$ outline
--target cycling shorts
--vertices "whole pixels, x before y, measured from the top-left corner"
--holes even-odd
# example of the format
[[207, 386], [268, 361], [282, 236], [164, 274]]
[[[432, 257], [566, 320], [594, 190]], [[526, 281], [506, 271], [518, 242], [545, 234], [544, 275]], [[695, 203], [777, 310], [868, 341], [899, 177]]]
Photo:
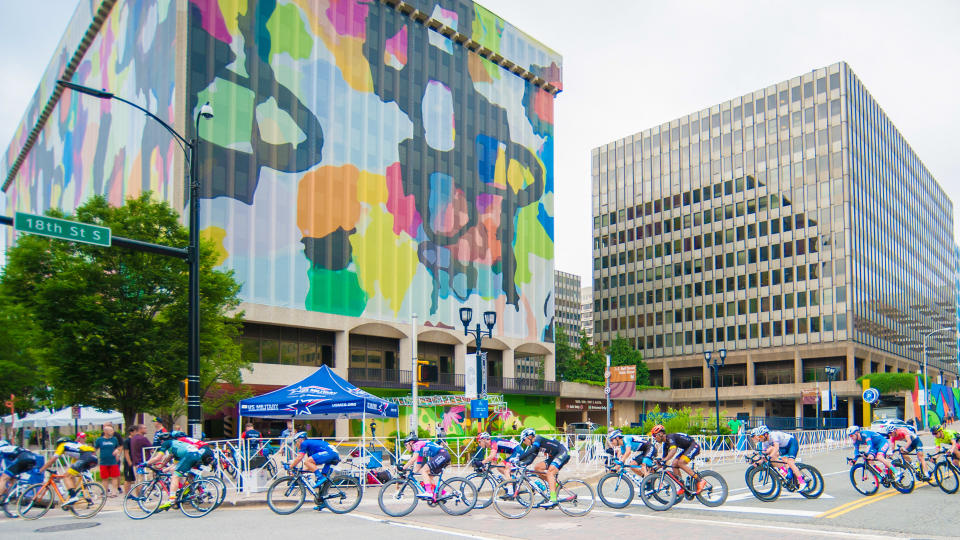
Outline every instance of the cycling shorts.
[[888, 454], [891, 450], [891, 445], [889, 441], [880, 442], [876, 442], [871, 441], [870, 445], [866, 453], [871, 457], [875, 455], [884, 455]]
[[11, 478], [16, 478], [21, 474], [30, 471], [37, 466], [37, 459], [31, 452], [21, 452], [3, 472], [2, 474], [9, 476]]
[[630, 461], [637, 465], [644, 465], [650, 467], [654, 465], [653, 458], [648, 457], [637, 455], [638, 456], [632, 457]]
[[93, 452], [83, 452], [71, 465], [68, 470], [68, 474], [75, 475], [80, 475], [98, 464], [98, 459]]
[[691, 444], [687, 449], [683, 451], [680, 457], [684, 462], [689, 462], [693, 460], [699, 453], [701, 449], [699, 445], [695, 444]]
[[195, 466], [199, 465], [202, 457], [199, 451], [191, 451], [182, 458], [179, 461], [175, 471], [178, 476], [184, 476]]
[[321, 451], [311, 455], [310, 458], [314, 463], [318, 465], [335, 464], [339, 463], [340, 460], [338, 452], [332, 449]]
[[450, 463], [451, 459], [449, 452], [446, 448], [442, 448], [439, 452], [428, 459], [426, 463], [432, 475], [437, 475]]
[[909, 452], [923, 451], [923, 447], [922, 442], [919, 436], [916, 436], [910, 444], [906, 447], [906, 451]]
[[798, 454], [799, 450], [799, 444], [796, 438], [794, 436], [790, 441], [786, 447], [779, 448], [779, 452], [781, 457], [788, 458], [796, 458]]
[[547, 462], [547, 468], [552, 467], [556, 467], [559, 471], [569, 461], [570, 457], [568, 452], [563, 452], [551, 457]]

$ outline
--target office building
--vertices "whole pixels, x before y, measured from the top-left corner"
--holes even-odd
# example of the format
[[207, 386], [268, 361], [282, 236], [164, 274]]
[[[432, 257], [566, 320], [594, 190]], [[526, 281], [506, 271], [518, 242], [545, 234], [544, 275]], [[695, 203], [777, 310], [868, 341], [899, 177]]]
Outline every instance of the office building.
[[833, 387], [841, 394], [840, 414], [853, 419], [861, 404], [856, 377], [875, 372], [915, 372], [920, 369], [925, 341], [932, 378], [956, 379], [956, 335], [951, 331], [924, 338], [929, 332], [954, 324], [956, 307], [952, 202], [848, 64], [837, 63], [735, 98], [596, 148], [591, 155], [593, 187], [594, 340], [607, 345], [619, 334], [642, 348], [654, 384], [668, 386], [679, 401], [712, 406], [714, 392], [703, 354], [725, 348], [729, 354], [720, 375], [722, 405], [729, 413], [742, 412], [757, 416], [816, 416], [816, 408], [807, 397], [826, 385], [825, 366], [842, 369]]
[[579, 331], [581, 327], [581, 308], [580, 285], [581, 281], [579, 276], [556, 270], [554, 274], [555, 290], [555, 317], [554, 326], [562, 329], [568, 343], [574, 347], [579, 347]]
[[[414, 338], [432, 390], [463, 390], [465, 361], [475, 342], [464, 335], [459, 308], [472, 307], [474, 326], [486, 311], [497, 312], [492, 338], [485, 339], [490, 393], [504, 393], [519, 418], [553, 418], [553, 397], [545, 411], [527, 406], [538, 396], [554, 396], [553, 281], [554, 100], [561, 88], [561, 56], [478, 4], [465, 0], [299, 1], [191, 2], [166, 0], [97, 0], [81, 2], [4, 157], [6, 214], [59, 208], [69, 213], [95, 193], [104, 195], [115, 205], [148, 190], [177, 209], [185, 209], [184, 156], [169, 133], [133, 108], [58, 88], [57, 78], [108, 91], [147, 108], [190, 138], [199, 135], [200, 233], [217, 245], [221, 269], [232, 270], [243, 285], [244, 353], [253, 365], [244, 380], [258, 392], [291, 383], [322, 363], [364, 388], [409, 390]], [[537, 381], [518, 384], [517, 366], [537, 366]], [[201, 120], [196, 134], [193, 121], [206, 101], [213, 106], [214, 118]]]
[[591, 286], [581, 287], [580, 296], [581, 294], [581, 332], [583, 332], [591, 344], [593, 343], [594, 320], [593, 311], [594, 307], [593, 296], [593, 290]]

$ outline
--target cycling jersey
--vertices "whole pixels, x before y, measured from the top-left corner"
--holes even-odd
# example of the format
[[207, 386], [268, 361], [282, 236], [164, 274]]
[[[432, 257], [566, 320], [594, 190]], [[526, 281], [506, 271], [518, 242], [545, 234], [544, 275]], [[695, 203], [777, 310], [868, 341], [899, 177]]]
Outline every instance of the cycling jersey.
[[418, 455], [421, 458], [428, 458], [437, 455], [442, 449], [442, 447], [433, 441], [419, 440], [413, 444], [413, 453]]
[[183, 442], [196, 448], [201, 449], [209, 445], [209, 443], [204, 441], [189, 437], [184, 436], [177, 439], [179, 441]]
[[519, 442], [511, 439], [491, 438], [491, 445], [490, 450], [491, 454], [512, 454], [521, 446]]
[[95, 448], [91, 446], [74, 442], [68, 441], [60, 444], [54, 451], [54, 455], [64, 455], [68, 457], [76, 459], [87, 453], [91, 453], [95, 452]]
[[656, 447], [653, 441], [630, 435], [624, 436], [624, 446], [631, 451], [631, 455], [630, 459], [638, 463], [642, 463], [652, 465], [652, 459], [656, 451]]
[[11, 444], [7, 444], [0, 447], [0, 458], [5, 461], [10, 462], [14, 461], [22, 452], [29, 452], [24, 448]]
[[916, 437], [909, 429], [905, 428], [897, 428], [889, 432], [888, 436], [891, 442], [896, 442], [902, 440], [906, 442], [910, 442]]
[[546, 452], [550, 460], [560, 454], [566, 454], [568, 450], [565, 445], [554, 439], [550, 439], [540, 436], [536, 436], [534, 442], [526, 449], [521, 457], [521, 460], [534, 456], [540, 451]]
[[666, 435], [665, 439], [662, 446], [662, 452], [665, 457], [671, 449], [676, 448], [682, 450], [686, 450], [693, 446], [697, 445], [696, 441], [691, 437], [683, 433], [671, 433]]
[[854, 443], [854, 448], [855, 452], [859, 452], [860, 445], [867, 445], [868, 447], [867, 453], [870, 454], [885, 453], [889, 447], [889, 442], [886, 437], [878, 433], [868, 430], [860, 430], [860, 440]]
[[21, 447], [9, 444], [0, 446], [0, 455], [6, 467], [2, 474], [6, 475], [12, 479], [23, 473], [31, 470], [42, 465], [44, 461], [41, 457]]
[[167, 440], [160, 446], [159, 451], [171, 454], [175, 459], [182, 460], [192, 453], [198, 453], [197, 449], [188, 443], [177, 440]]
[[305, 439], [300, 445], [298, 452], [311, 456], [318, 453], [333, 450], [333, 449], [328, 442], [318, 439]]
[[943, 429], [940, 436], [935, 438], [935, 445], [951, 445], [955, 441], [960, 442], [960, 433], [950, 430]]

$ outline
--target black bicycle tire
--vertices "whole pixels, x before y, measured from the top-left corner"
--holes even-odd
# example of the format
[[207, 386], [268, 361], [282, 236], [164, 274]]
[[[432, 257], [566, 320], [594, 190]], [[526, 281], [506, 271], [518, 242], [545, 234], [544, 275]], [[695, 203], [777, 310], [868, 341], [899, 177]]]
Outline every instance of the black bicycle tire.
[[[914, 488], [916, 480], [914, 472], [911, 467], [907, 466], [901, 461], [897, 460], [897, 462], [892, 463], [892, 467], [890, 474], [893, 479], [892, 486], [898, 491], [904, 494], [908, 494], [912, 492]], [[898, 475], [897, 470], [902, 471]]]
[[[197, 503], [197, 497], [209, 491], [210, 487], [203, 489], [207, 486], [212, 486], [212, 489], [218, 489], [213, 483], [207, 480], [201, 479], [190, 483], [190, 492], [185, 495], [182, 493], [178, 504], [182, 514], [193, 519], [204, 517], [216, 509], [217, 505], [216, 501], [220, 496], [216, 494], [211, 506], [205, 509], [201, 509]], [[190, 508], [196, 509], [197, 513], [192, 515]]]
[[[943, 492], [947, 494], [955, 494], [960, 488], [960, 475], [958, 475], [957, 469], [950, 463], [947, 461], [940, 461], [935, 468], [934, 472], [937, 476], [938, 485]], [[944, 486], [945, 480], [947, 474], [951, 475], [954, 479], [954, 481], [952, 489]]]
[[[125, 495], [121, 505], [125, 515], [129, 518], [135, 520], [142, 520], [148, 518], [156, 512], [157, 508], [149, 509], [145, 508], [142, 502], [144, 490], [149, 493], [155, 490], [159, 491], [159, 500], [161, 503], [163, 498], [163, 489], [159, 483], [150, 479], [149, 481], [142, 481], [135, 484], [131, 487]], [[127, 509], [128, 501], [135, 504], [145, 513], [141, 516], [135, 516]], [[140, 497], [134, 497], [133, 493], [139, 493]]]
[[[849, 475], [850, 480], [855, 490], [865, 496], [872, 496], [879, 490], [880, 480], [876, 473], [870, 468], [863, 463], [857, 463], [851, 467]], [[855, 478], [858, 471], [862, 471], [864, 475], [869, 474], [873, 479], [873, 489], [866, 491], [860, 489]]]
[[[660, 473], [655, 473], [645, 476], [639, 488], [639, 492], [641, 499], [647, 507], [654, 511], [664, 511], [668, 510], [678, 502], [679, 498], [677, 494], [676, 486], [672, 479], [667, 475], [663, 475]], [[666, 488], [666, 493], [670, 494], [669, 501], [665, 502], [658, 496]], [[660, 482], [661, 489], [654, 490], [653, 485], [657, 480], [663, 478]], [[664, 488], [664, 480], [669, 487]], [[652, 505], [651, 500], [658, 501]]]
[[804, 490], [799, 490], [801, 495], [806, 498], [811, 499], [819, 498], [822, 494], [825, 488], [823, 476], [819, 470], [814, 466], [802, 463], [797, 463], [797, 466], [801, 471], [806, 470], [810, 471], [816, 481], [816, 485], [814, 487]]
[[325, 503], [331, 497], [328, 490], [338, 487], [342, 488], [344, 483], [351, 484], [357, 491], [357, 498], [350, 507], [338, 508], [326, 503], [325, 508], [336, 514], [345, 514], [350, 512], [356, 508], [360, 503], [362, 499], [364, 490], [363, 487], [355, 477], [349, 476], [341, 476], [329, 481], [325, 487], [325, 493], [323, 499]]
[[[300, 509], [306, 499], [306, 488], [303, 484], [303, 479], [292, 475], [288, 475], [275, 479], [268, 488], [266, 500], [269, 508], [278, 515], [289, 515], [294, 513]], [[294, 489], [298, 490], [300, 494], [299, 502], [294, 506], [292, 510], [279, 510], [273, 505], [272, 496], [274, 490], [281, 484], [289, 485], [292, 480], [296, 482]]]
[[[620, 509], [628, 507], [632, 502], [635, 496], [635, 492], [632, 480], [627, 475], [614, 472], [610, 472], [602, 476], [598, 481], [596, 490], [596, 494], [605, 505], [611, 508]], [[616, 479], [615, 487], [620, 488], [621, 484], [625, 484], [627, 493], [624, 501], [619, 503], [615, 503], [608, 500], [603, 491], [603, 487], [608, 481]]]
[[[474, 507], [476, 509], [483, 509], [489, 507], [493, 502], [494, 495], [498, 484], [491, 475], [480, 473], [473, 473], [465, 477], [472, 483], [479, 478], [479, 483], [474, 484], [477, 490], [477, 501]], [[489, 483], [491, 486], [491, 496], [485, 501], [481, 501], [481, 494], [484, 483]]]
[[[411, 513], [417, 507], [419, 500], [416, 487], [412, 478], [395, 478], [383, 484], [378, 496], [378, 503], [382, 512], [392, 517], [402, 517]], [[389, 486], [400, 484], [401, 483], [407, 484], [409, 489], [414, 492], [413, 502], [405, 512], [397, 513], [393, 513], [384, 507], [383, 498]]]
[[[748, 470], [746, 481], [747, 487], [754, 497], [763, 502], [773, 502], [779, 497], [782, 487], [779, 477], [774, 471], [768, 468], [760, 467], [753, 467]], [[754, 487], [753, 481], [756, 476], [765, 473], [773, 485], [770, 490], [762, 493]]]
[[[575, 479], [570, 479], [566, 481], [558, 481], [558, 506], [563, 513], [572, 517], [581, 517], [591, 512], [596, 502], [596, 497], [592, 487], [583, 480]], [[571, 484], [578, 484], [585, 488], [590, 496], [590, 505], [584, 512], [572, 512], [563, 502], [559, 502], [559, 498], [563, 493], [563, 489]], [[577, 499], [579, 502], [579, 497]]]
[[449, 515], [453, 515], [458, 516], [467, 514], [473, 509], [477, 501], [477, 488], [467, 478], [461, 477], [451, 477], [442, 481], [435, 489], [439, 489], [438, 499], [440, 499], [445, 489], [457, 491], [453, 487], [453, 483], [459, 483], [464, 492], [472, 490], [472, 497], [464, 496], [462, 500], [464, 507], [453, 509], [447, 507], [448, 498], [438, 502], [441, 509]]
[[729, 495], [729, 488], [725, 478], [716, 471], [708, 470], [704, 470], [699, 472], [701, 479], [706, 478], [714, 478], [722, 489], [722, 497], [718, 502], [706, 500], [702, 492], [696, 493], [696, 497], [699, 502], [705, 506], [712, 508], [722, 506], [726, 501]]
[[[54, 489], [44, 483], [37, 483], [28, 486], [21, 495], [18, 501], [18, 515], [25, 520], [37, 520], [48, 512], [58, 498], [54, 496]], [[33, 492], [40, 493], [40, 490], [45, 490], [49, 495], [49, 501], [46, 507], [41, 506], [42, 510], [41, 509], [37, 515], [25, 516], [22, 509], [24, 497], [29, 493]], [[31, 503], [30, 508], [35, 507]], [[33, 500], [36, 500], [35, 495]]]
[[9, 506], [11, 503], [16, 504], [25, 488], [29, 486], [29, 484], [25, 484], [18, 481], [9, 488], [0, 501], [0, 505], [5, 516], [11, 519], [15, 519], [19, 517], [19, 515], [10, 511]]
[[[498, 483], [497, 487], [494, 493], [493, 502], [494, 507], [498, 514], [507, 519], [519, 519], [525, 517], [531, 510], [534, 504], [533, 499], [538, 493], [526, 478], [516, 480], [509, 480]], [[501, 508], [501, 497], [507, 497], [508, 488], [511, 484], [514, 489], [512, 498], [520, 501], [519, 506], [523, 509], [522, 513], [516, 514], [508, 514], [504, 508]], [[530, 499], [529, 504], [524, 504], [520, 496], [521, 493], [530, 493]], [[504, 496], [499, 495], [503, 489]]]

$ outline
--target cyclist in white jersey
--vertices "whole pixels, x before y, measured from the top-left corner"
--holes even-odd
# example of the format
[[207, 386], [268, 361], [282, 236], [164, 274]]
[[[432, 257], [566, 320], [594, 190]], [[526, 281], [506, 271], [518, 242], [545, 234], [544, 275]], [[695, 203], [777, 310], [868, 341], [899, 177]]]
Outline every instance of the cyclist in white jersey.
[[762, 452], [772, 460], [778, 460], [784, 462], [790, 469], [798, 480], [798, 484], [801, 488], [805, 485], [805, 481], [796, 465], [795, 460], [798, 454], [799, 448], [799, 444], [795, 436], [779, 431], [770, 431], [765, 425], [761, 425], [750, 431], [750, 439], [755, 443], [762, 443]]

